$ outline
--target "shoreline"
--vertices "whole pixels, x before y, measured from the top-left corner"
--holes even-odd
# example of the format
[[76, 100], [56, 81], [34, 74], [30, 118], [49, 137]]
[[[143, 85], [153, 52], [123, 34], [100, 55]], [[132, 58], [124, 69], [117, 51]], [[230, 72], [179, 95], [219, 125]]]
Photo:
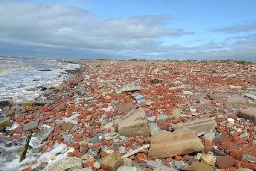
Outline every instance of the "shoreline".
[[[244, 110], [255, 109], [256, 101], [252, 95], [256, 94], [256, 90], [252, 89], [256, 85], [255, 74], [256, 68], [255, 64], [246, 65], [237, 63], [232, 61], [227, 63], [217, 63], [213, 62], [207, 63], [152, 61], [124, 61], [102, 60], [87, 60], [78, 62], [84, 67], [83, 71], [73, 75], [72, 79], [64, 81], [61, 85], [52, 89], [46, 97], [51, 103], [34, 105], [26, 104], [15, 109], [5, 107], [2, 111], [6, 114], [7, 110], [14, 112], [10, 119], [18, 124], [16, 128], [1, 132], [1, 136], [13, 139], [2, 144], [8, 144], [15, 149], [14, 142], [24, 146], [24, 138], [29, 134], [29, 130], [33, 129], [32, 141], [22, 168], [30, 170], [42, 168], [48, 171], [56, 170], [59, 166], [68, 167], [64, 158], [69, 157], [68, 161], [76, 163], [79, 167], [95, 170], [106, 169], [104, 160], [117, 152], [120, 153], [116, 157], [128, 154], [150, 143], [150, 149], [146, 148], [126, 158], [116, 161], [119, 168], [124, 161], [126, 166], [138, 169], [153, 169], [159, 166], [168, 169], [177, 169], [182, 166], [186, 169], [198, 167], [203, 167], [203, 162], [208, 169], [223, 168], [222, 162], [224, 158], [220, 154], [229, 156], [232, 164], [228, 168], [243, 166], [254, 170], [255, 164], [243, 156], [256, 156], [245, 149], [250, 148], [252, 152], [256, 150], [255, 121], [250, 119]], [[183, 135], [187, 134], [184, 128], [189, 128], [190, 134], [196, 136], [191, 139], [184, 137], [177, 141], [164, 142], [163, 139], [154, 142], [158, 134], [169, 137], [176, 133], [179, 125]], [[182, 153], [186, 148], [185, 141], [197, 142], [201, 144], [203, 148], [186, 147], [194, 150], [188, 153]], [[162, 152], [166, 145], [181, 150], [174, 154], [170, 151], [166, 157]], [[242, 159], [236, 155], [241, 152], [230, 148], [243, 148]], [[126, 120], [128, 115], [137, 118], [134, 120]], [[187, 125], [194, 122], [194, 127]], [[203, 161], [198, 164], [196, 160]], [[160, 152], [155, 152], [156, 147]], [[205, 127], [199, 124], [209, 125]], [[136, 129], [141, 131], [132, 131]], [[160, 160], [151, 160], [155, 158]], [[46, 137], [42, 139], [38, 137]]]

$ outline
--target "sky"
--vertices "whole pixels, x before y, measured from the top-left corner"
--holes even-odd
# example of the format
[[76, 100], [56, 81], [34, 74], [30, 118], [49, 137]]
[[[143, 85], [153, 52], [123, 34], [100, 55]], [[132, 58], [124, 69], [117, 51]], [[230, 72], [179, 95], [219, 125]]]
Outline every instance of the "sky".
[[181, 0], [177, 1], [163, 0], [131, 0], [127, 1], [115, 0], [12, 0], [0, 0], [0, 55], [29, 56], [39, 57], [89, 59], [95, 58], [124, 59], [163, 59], [180, 60], [193, 59], [197, 60], [216, 59], [228, 59], [256, 61], [256, 14], [255, 10], [256, 0], [247, 0], [243, 1], [239, 0]]

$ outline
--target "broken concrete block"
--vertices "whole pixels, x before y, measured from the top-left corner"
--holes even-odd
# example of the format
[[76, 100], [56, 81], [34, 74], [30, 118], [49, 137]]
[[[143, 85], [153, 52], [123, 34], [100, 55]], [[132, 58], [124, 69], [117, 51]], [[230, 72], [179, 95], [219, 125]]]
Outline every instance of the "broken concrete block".
[[68, 157], [62, 160], [60, 160], [49, 166], [46, 170], [47, 171], [63, 171], [77, 169], [81, 169], [82, 167], [82, 159], [74, 157]]
[[250, 120], [256, 122], [256, 108], [251, 108], [249, 109], [241, 109], [239, 110], [238, 117], [244, 118], [248, 120]]
[[41, 130], [37, 133], [35, 133], [32, 137], [30, 141], [30, 144], [29, 145], [34, 148], [36, 148], [40, 147], [43, 141], [47, 139], [50, 134], [54, 129], [55, 128], [48, 126], [50, 127]]
[[217, 125], [216, 121], [212, 118], [202, 118], [204, 119], [199, 119], [191, 121], [185, 123], [181, 123], [172, 125], [172, 127], [175, 131], [176, 130], [184, 128], [188, 128], [193, 130], [198, 134], [206, 132], [213, 130], [214, 130]]
[[157, 144], [163, 142], [169, 142], [177, 140], [181, 140], [187, 138], [193, 138], [197, 137], [196, 132], [192, 130], [187, 128], [185, 128], [177, 130], [172, 133], [159, 133], [151, 137], [151, 144]]
[[151, 142], [151, 146], [148, 153], [150, 157], [154, 159], [157, 158], [161, 158], [172, 157], [178, 155], [182, 155], [190, 153], [202, 151], [203, 150], [204, 146], [201, 141], [196, 135], [195, 131], [187, 129], [182, 129], [180, 130], [174, 131], [174, 133], [163, 133], [153, 136]]
[[38, 126], [39, 120], [35, 120], [37, 121], [33, 121], [29, 123], [23, 125], [23, 131], [25, 131], [39, 127]]
[[104, 157], [101, 162], [101, 167], [107, 171], [116, 171], [123, 163], [123, 161], [120, 154], [115, 152], [113, 153], [112, 153]]
[[141, 103], [145, 101], [145, 99], [143, 95], [136, 93], [132, 94], [133, 97], [136, 101], [136, 103]]
[[149, 137], [150, 135], [150, 130], [148, 124], [148, 122], [145, 110], [141, 108], [137, 109], [135, 109], [129, 112], [125, 117], [118, 121], [117, 122], [117, 129], [119, 134], [125, 136], [129, 137], [140, 136]]
[[143, 88], [139, 86], [136, 86], [132, 84], [128, 84], [124, 85], [121, 89], [117, 91], [117, 93], [122, 92], [130, 92], [142, 90]]
[[232, 104], [248, 104], [248, 100], [242, 97], [234, 96], [229, 97], [227, 99], [227, 103]]

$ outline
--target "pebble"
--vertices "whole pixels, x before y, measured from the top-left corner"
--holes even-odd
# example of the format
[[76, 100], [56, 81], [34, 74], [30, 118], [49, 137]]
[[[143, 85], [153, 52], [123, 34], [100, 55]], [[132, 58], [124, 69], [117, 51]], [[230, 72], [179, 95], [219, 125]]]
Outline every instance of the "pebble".
[[118, 168], [117, 171], [137, 171], [139, 170], [135, 167], [126, 166], [122, 166]]

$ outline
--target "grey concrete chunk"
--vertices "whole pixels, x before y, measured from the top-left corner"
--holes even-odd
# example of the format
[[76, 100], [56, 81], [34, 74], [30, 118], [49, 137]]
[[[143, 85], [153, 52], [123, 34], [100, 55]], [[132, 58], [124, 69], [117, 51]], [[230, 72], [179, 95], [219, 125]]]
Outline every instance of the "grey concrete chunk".
[[46, 128], [35, 134], [34, 133], [30, 141], [30, 146], [32, 146], [34, 148], [40, 147], [43, 141], [44, 141], [48, 138], [49, 134], [55, 129], [52, 127], [48, 127], [50, 128]]
[[33, 121], [29, 123], [23, 125], [23, 131], [25, 131], [33, 129], [38, 127], [39, 120], [35, 120], [37, 121]]
[[76, 169], [81, 169], [82, 167], [82, 159], [77, 158], [73, 157], [68, 157], [62, 160], [58, 161], [55, 163], [49, 166], [46, 170], [47, 171], [65, 171], [69, 169], [71, 170]]
[[126, 166], [122, 166], [118, 168], [117, 171], [136, 171], [139, 170], [135, 167]]

